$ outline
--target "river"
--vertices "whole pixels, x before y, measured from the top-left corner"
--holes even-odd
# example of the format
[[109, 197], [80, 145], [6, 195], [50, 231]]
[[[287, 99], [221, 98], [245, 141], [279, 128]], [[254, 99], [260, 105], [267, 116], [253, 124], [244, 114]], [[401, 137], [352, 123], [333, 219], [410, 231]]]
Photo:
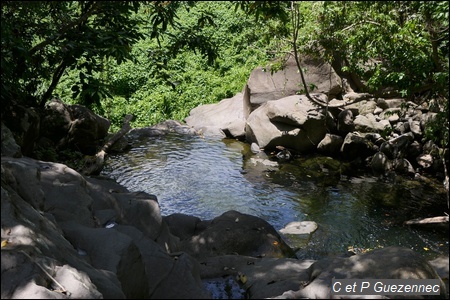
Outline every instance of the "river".
[[134, 141], [131, 149], [123, 153], [109, 156], [102, 174], [113, 178], [131, 191], [143, 191], [157, 196], [163, 217], [174, 213], [184, 213], [204, 219], [212, 219], [229, 210], [234, 210], [263, 218], [278, 230], [291, 221], [315, 221], [319, 228], [310, 236], [286, 237], [289, 243], [297, 249], [297, 258], [319, 259], [326, 256], [340, 254], [350, 248], [357, 252], [393, 245], [408, 247], [431, 259], [437, 255], [449, 253], [448, 231], [411, 228], [402, 224], [404, 220], [443, 214], [441, 207], [446, 207], [446, 195], [413, 180], [397, 176], [375, 176], [368, 171], [355, 170], [352, 166], [327, 157], [304, 156], [285, 163], [279, 163], [279, 167], [265, 167], [256, 163], [247, 144], [231, 139], [222, 139], [174, 134]]

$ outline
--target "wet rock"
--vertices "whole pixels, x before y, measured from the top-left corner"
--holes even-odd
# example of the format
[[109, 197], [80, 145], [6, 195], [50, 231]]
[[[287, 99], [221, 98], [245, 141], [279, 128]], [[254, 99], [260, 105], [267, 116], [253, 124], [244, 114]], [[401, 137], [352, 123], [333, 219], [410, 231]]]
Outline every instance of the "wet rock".
[[348, 133], [345, 138], [340, 150], [341, 156], [345, 159], [349, 159], [354, 160], [357, 158], [365, 158], [374, 154], [374, 151], [371, 145], [367, 139], [355, 133]]
[[373, 157], [370, 164], [372, 168], [373, 171], [377, 173], [384, 174], [389, 171], [393, 169], [393, 164], [391, 160], [382, 152], [377, 152]]
[[343, 143], [343, 139], [341, 136], [333, 134], [329, 134], [327, 133], [322, 141], [318, 144], [317, 149], [322, 154], [334, 156], [338, 154], [341, 147]]
[[281, 229], [279, 231], [284, 234], [310, 234], [317, 230], [318, 226], [316, 222], [310, 221], [303, 221], [299, 222], [295, 221], [297, 222], [291, 222]]

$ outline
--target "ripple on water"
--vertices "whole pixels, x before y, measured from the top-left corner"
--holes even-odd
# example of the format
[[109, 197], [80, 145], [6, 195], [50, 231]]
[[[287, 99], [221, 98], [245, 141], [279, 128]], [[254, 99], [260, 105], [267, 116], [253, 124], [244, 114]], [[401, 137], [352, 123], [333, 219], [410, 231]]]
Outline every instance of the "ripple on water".
[[229, 210], [235, 210], [263, 218], [279, 230], [291, 221], [314, 220], [319, 226], [318, 230], [310, 237], [299, 242], [302, 249], [298, 252], [299, 257], [315, 259], [332, 254], [345, 252], [349, 247], [362, 248], [376, 248], [380, 246], [401, 245], [423, 252], [448, 253], [448, 237], [438, 233], [430, 233], [401, 226], [399, 216], [408, 217], [424, 205], [430, 206], [434, 195], [424, 189], [403, 188], [395, 182], [387, 182], [372, 176], [353, 177], [348, 175], [328, 174], [314, 178], [308, 175], [315, 164], [307, 164], [309, 169], [305, 171], [301, 164], [286, 164], [281, 166], [278, 171], [267, 172], [251, 171], [251, 164], [244, 163], [246, 144], [232, 140], [220, 140], [171, 134], [161, 137], [153, 137], [135, 144], [129, 151], [123, 154], [110, 156], [102, 174], [112, 177], [131, 191], [143, 191], [156, 195], [160, 204], [162, 214], [183, 213], [206, 219], [212, 219]]

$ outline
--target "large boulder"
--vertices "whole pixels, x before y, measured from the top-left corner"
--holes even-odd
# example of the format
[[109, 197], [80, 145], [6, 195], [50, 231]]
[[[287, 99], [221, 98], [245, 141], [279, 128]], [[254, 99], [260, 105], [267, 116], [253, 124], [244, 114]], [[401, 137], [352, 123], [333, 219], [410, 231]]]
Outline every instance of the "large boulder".
[[113, 181], [88, 178], [61, 164], [39, 161], [24, 157], [20, 158], [2, 157], [2, 298], [106, 298], [110, 299], [137, 298], [191, 298], [198, 299], [211, 298], [201, 281], [198, 262], [186, 253], [178, 252], [178, 238], [170, 234], [168, 227], [162, 220], [156, 197], [145, 193], [130, 192]]
[[52, 101], [46, 104], [45, 112], [42, 118], [42, 122], [41, 139], [51, 141], [60, 149], [67, 147], [91, 155], [96, 153], [98, 147], [106, 136], [110, 126], [110, 121], [94, 113], [89, 109], [80, 105], [67, 105], [58, 99], [52, 99]]
[[95, 154], [99, 145], [100, 145], [102, 140], [106, 137], [110, 126], [110, 121], [94, 113], [86, 107], [79, 105], [72, 105], [71, 110], [73, 118], [70, 129], [68, 133], [68, 138], [67, 142], [71, 148], [76, 149], [85, 154]]
[[199, 133], [193, 127], [176, 120], [167, 120], [152, 126], [146, 127], [132, 128], [124, 137], [127, 141], [128, 144], [132, 144], [137, 141], [145, 139], [149, 137], [163, 136], [172, 133], [187, 135], [198, 135]]
[[354, 119], [352, 110], [348, 109], [346, 109], [341, 111], [338, 115], [337, 120], [337, 128], [340, 134], [344, 135], [344, 136], [348, 133], [354, 131], [355, 126], [354, 125], [353, 121]]
[[360, 159], [364, 159], [374, 154], [375, 151], [371, 142], [365, 137], [356, 132], [348, 133], [344, 139], [340, 152], [342, 157], [346, 159], [354, 160], [358, 158]]
[[[332, 279], [438, 279], [440, 283], [440, 287], [441, 293], [439, 298], [446, 298], [446, 287], [434, 268], [419, 254], [408, 248], [392, 246], [345, 258], [341, 257], [330, 258], [326, 258], [313, 263], [309, 269], [309, 281], [306, 286], [299, 282], [298, 290], [286, 292], [278, 298], [297, 299], [301, 298], [312, 299], [322, 299], [345, 298], [350, 299], [355, 298], [355, 295], [344, 296], [331, 294], [332, 290]], [[409, 299], [411, 295], [396, 295], [395, 298]], [[378, 295], [373, 297], [381, 299], [385, 299], [385, 296]]]
[[[8, 127], [11, 132], [16, 143], [20, 146], [22, 155], [31, 156], [35, 148], [35, 144], [39, 137], [41, 119], [36, 109], [17, 104], [9, 107], [2, 107], [2, 123]], [[3, 135], [2, 137], [2, 146], [3, 144]]]
[[[271, 70], [263, 67], [258, 67], [252, 71], [247, 83], [250, 95], [249, 95], [252, 111], [266, 102], [271, 100], [275, 100], [294, 95], [303, 90], [303, 86], [296, 62], [292, 55], [286, 62], [283, 69], [272, 73]], [[304, 73], [306, 83], [310, 89], [311, 84], [315, 86], [314, 90], [309, 90], [309, 92], [316, 93], [321, 93], [325, 94], [331, 99], [342, 93], [342, 89], [341, 80], [332, 67], [326, 62], [305, 56], [300, 58], [302, 67], [306, 70]]]
[[12, 132], [1, 122], [1, 156], [5, 156], [20, 157], [22, 156], [21, 149], [19, 145], [17, 145]]
[[371, 164], [372, 169], [375, 173], [384, 174], [393, 169], [393, 164], [391, 160], [387, 157], [385, 153], [381, 152], [378, 152], [372, 157], [371, 161], [370, 166]]
[[233, 299], [261, 299], [273, 297], [279, 295], [288, 290], [297, 289], [301, 282], [306, 283], [309, 279], [309, 274], [308, 269], [315, 260], [301, 260], [290, 258], [275, 258], [267, 257], [257, 258], [248, 256], [236, 255], [224, 255], [204, 258], [201, 264], [201, 276], [210, 283], [219, 284], [221, 278], [230, 278], [229, 283], [225, 290], [230, 289], [233, 283], [238, 283], [242, 291], [240, 295], [236, 291]]
[[186, 124], [193, 127], [196, 131], [201, 131], [204, 135], [225, 137], [227, 136], [239, 138], [244, 136], [245, 123], [244, 114], [243, 94], [238, 92], [234, 97], [221, 100], [220, 102], [212, 104], [207, 104], [199, 106], [191, 110], [189, 116], [185, 120]]
[[319, 153], [326, 155], [335, 156], [339, 155], [341, 147], [343, 143], [343, 138], [339, 135], [331, 134], [327, 133], [320, 143], [318, 144], [317, 149]]
[[66, 104], [59, 99], [55, 98], [50, 101], [51, 102], [46, 103], [44, 111], [41, 122], [41, 127], [42, 131], [41, 136], [47, 138], [53, 142], [57, 146], [62, 146], [61, 144], [69, 131], [73, 118], [70, 106]]
[[274, 101], [268, 101], [251, 113], [247, 121], [246, 128], [246, 140], [250, 143], [254, 142], [258, 144], [260, 148], [268, 150], [279, 145], [301, 152], [314, 151], [327, 132], [325, 109], [316, 107], [305, 95], [294, 95]]
[[293, 251], [284, 241], [275, 229], [263, 219], [257, 217], [231, 210], [226, 212], [210, 221], [205, 224], [198, 223], [195, 235], [180, 241], [180, 249], [190, 254], [198, 259], [211, 256], [219, 255], [236, 254], [257, 257], [292, 257], [295, 255]]
[[91, 228], [69, 221], [67, 222], [60, 222], [60, 225], [63, 230], [65, 236], [81, 255], [86, 255], [89, 262], [95, 269], [107, 270], [115, 274], [120, 282], [123, 291], [127, 298], [145, 298], [148, 294], [149, 288], [142, 256], [138, 248], [131, 237], [116, 230], [108, 228]]
[[[111, 273], [97, 269], [88, 264], [77, 252], [72, 244], [63, 236], [62, 231], [52, 214], [44, 212], [34, 204], [39, 202], [31, 202], [22, 198], [27, 193], [18, 193], [21, 188], [19, 184], [15, 184], [18, 174], [5, 163], [2, 157], [2, 182], [1, 186], [2, 228], [2, 299], [17, 298], [100, 298], [120, 299], [125, 297], [118, 279]], [[57, 278], [55, 283], [50, 274]], [[35, 185], [36, 192], [39, 192], [39, 187]]]

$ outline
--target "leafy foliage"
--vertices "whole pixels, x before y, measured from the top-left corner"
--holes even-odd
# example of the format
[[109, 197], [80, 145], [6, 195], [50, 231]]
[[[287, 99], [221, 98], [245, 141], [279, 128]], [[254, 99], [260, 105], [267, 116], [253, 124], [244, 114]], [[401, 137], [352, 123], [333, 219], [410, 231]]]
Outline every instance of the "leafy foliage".
[[370, 1], [366, 2], [325, 2], [319, 17], [321, 28], [318, 37], [319, 42], [328, 52], [339, 53], [340, 58], [344, 60], [344, 71], [354, 72], [366, 80], [370, 90], [374, 91], [387, 86], [397, 88], [405, 96], [409, 97], [417, 93], [430, 88], [436, 91], [442, 91], [443, 78], [436, 78], [445, 75], [440, 74], [444, 69], [448, 75], [448, 2], [439, 1], [421, 2], [397, 1], [385, 2]]
[[[241, 11], [234, 12], [232, 3], [222, 2], [200, 2], [195, 5], [181, 5], [177, 7], [175, 27], [168, 25], [165, 32], [159, 34], [157, 39], [148, 36], [132, 46], [131, 55], [134, 59], [117, 65], [112, 60], [106, 64], [103, 72], [96, 75], [106, 81], [112, 97], [102, 99], [102, 108], [97, 111], [112, 121], [112, 129], [117, 130], [126, 114], [132, 114], [136, 116], [132, 126], [148, 126], [169, 119], [183, 120], [193, 108], [199, 105], [216, 102], [232, 96], [241, 91], [252, 69], [273, 57], [273, 52], [266, 51], [267, 47], [261, 37], [267, 34], [267, 29], [253, 22]], [[77, 79], [75, 73], [68, 73], [61, 81], [58, 92], [64, 100], [70, 97], [70, 88]], [[138, 14], [145, 14], [148, 8], [142, 7]]]
[[99, 102], [101, 93], [98, 87], [98, 79], [93, 74], [103, 69], [102, 58], [113, 57], [120, 63], [129, 58], [131, 45], [143, 36], [138, 30], [139, 20], [131, 17], [138, 7], [136, 2], [97, 1], [59, 2], [35, 1], [37, 2], [5, 1], [2, 5], [2, 56], [1, 61], [3, 74], [2, 89], [2, 105], [6, 105], [13, 99], [21, 103], [31, 106], [44, 106], [46, 101], [50, 99], [61, 77], [67, 69], [76, 69], [79, 74], [78, 86], [72, 88], [76, 94], [81, 93], [80, 102], [88, 105]]

